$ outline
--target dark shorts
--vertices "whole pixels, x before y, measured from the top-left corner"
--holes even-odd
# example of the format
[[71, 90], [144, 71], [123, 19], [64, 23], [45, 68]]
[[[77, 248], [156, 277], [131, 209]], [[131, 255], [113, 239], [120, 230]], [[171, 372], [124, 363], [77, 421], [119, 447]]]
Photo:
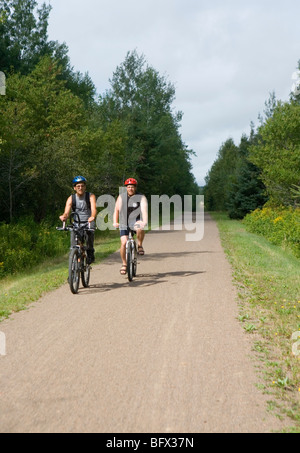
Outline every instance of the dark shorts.
[[[121, 229], [120, 232], [120, 237], [124, 236], [128, 236], [129, 234], [129, 228], [125, 229]], [[133, 231], [133, 234], [135, 234], [135, 231]]]

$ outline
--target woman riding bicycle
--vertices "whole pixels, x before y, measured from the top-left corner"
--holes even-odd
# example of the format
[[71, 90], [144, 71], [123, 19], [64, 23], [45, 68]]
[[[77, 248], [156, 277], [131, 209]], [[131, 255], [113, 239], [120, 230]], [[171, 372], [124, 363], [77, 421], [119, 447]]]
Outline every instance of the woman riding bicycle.
[[113, 218], [113, 226], [116, 228], [120, 227], [120, 234], [121, 244], [120, 253], [122, 261], [122, 266], [119, 272], [124, 276], [126, 273], [126, 244], [129, 233], [129, 226], [138, 223], [140, 227], [138, 227], [136, 231], [137, 235], [138, 249], [138, 255], [144, 255], [143, 243], [145, 235], [144, 227], [145, 227], [148, 221], [148, 206], [146, 196], [136, 192], [137, 188], [137, 181], [133, 178], [128, 178], [125, 182], [126, 191], [117, 198]]
[[[94, 194], [86, 192], [86, 186], [87, 180], [82, 176], [76, 176], [72, 182], [75, 193], [69, 197], [66, 202], [64, 213], [59, 217], [62, 222], [66, 221], [70, 214], [70, 212], [74, 212], [78, 214], [80, 222], [79, 224], [90, 223], [91, 228], [95, 228], [95, 221], [97, 213], [96, 204], [96, 198]], [[88, 231], [87, 253], [88, 257], [88, 265], [95, 261], [94, 252], [94, 231]], [[75, 236], [72, 230], [71, 233], [71, 247], [75, 245]]]

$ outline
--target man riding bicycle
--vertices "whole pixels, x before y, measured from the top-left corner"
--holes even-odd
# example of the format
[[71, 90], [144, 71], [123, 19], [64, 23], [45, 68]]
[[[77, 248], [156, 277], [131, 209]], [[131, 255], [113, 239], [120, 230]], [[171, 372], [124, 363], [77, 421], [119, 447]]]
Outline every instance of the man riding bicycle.
[[[87, 180], [82, 176], [76, 176], [72, 182], [75, 193], [69, 197], [66, 202], [64, 213], [59, 217], [62, 222], [66, 221], [70, 214], [70, 212], [75, 212], [79, 217], [80, 223], [90, 223], [91, 228], [95, 228], [95, 221], [97, 213], [96, 204], [96, 198], [94, 194], [86, 192], [86, 186]], [[95, 261], [94, 252], [94, 231], [88, 231], [87, 252], [87, 261], [89, 265]], [[71, 247], [75, 245], [75, 235], [73, 231], [71, 231]], [[76, 224], [76, 217], [73, 222]]]
[[137, 180], [133, 178], [129, 178], [125, 182], [126, 191], [118, 196], [115, 207], [113, 218], [113, 226], [116, 228], [120, 227], [120, 234], [121, 244], [120, 253], [122, 261], [122, 266], [119, 272], [124, 276], [126, 273], [126, 244], [129, 234], [129, 225], [138, 224], [136, 231], [137, 235], [138, 249], [138, 255], [144, 255], [143, 243], [145, 235], [144, 227], [145, 227], [148, 221], [148, 207], [147, 200], [145, 196], [137, 192]]

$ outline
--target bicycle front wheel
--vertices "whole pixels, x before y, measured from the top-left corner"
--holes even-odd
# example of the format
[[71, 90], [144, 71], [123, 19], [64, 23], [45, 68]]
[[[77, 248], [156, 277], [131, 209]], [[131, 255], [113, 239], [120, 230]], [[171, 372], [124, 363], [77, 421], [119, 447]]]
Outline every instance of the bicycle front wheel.
[[131, 244], [128, 244], [128, 248], [126, 257], [127, 265], [127, 272], [128, 280], [131, 281], [132, 281], [134, 275], [133, 260], [132, 248]]
[[80, 275], [79, 274], [79, 261], [78, 263], [79, 257], [79, 253], [77, 248], [73, 248], [70, 253], [69, 260], [69, 280], [68, 278], [70, 288], [72, 293], [75, 294], [78, 292]]
[[84, 287], [88, 287], [89, 286], [90, 274], [90, 267], [87, 263], [87, 258], [86, 253], [83, 259], [82, 257], [82, 263], [81, 276], [81, 280]]
[[136, 243], [134, 243], [133, 251], [132, 253], [133, 269], [133, 276], [134, 278], [137, 274], [137, 250]]

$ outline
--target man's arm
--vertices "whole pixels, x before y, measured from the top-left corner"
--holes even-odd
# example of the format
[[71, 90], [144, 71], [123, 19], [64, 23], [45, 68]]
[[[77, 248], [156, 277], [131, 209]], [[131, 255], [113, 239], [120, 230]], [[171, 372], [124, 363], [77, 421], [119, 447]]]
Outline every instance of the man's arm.
[[113, 217], [113, 226], [116, 228], [120, 227], [119, 226], [119, 216], [121, 205], [121, 198], [119, 195], [115, 204], [115, 207]]
[[91, 213], [91, 217], [89, 217], [88, 222], [90, 222], [95, 221], [97, 214], [96, 202], [96, 198], [94, 194], [92, 194], [90, 195]]
[[67, 199], [66, 203], [64, 213], [60, 216], [59, 217], [62, 222], [66, 221], [70, 214], [70, 213], [72, 206], [72, 196], [71, 196]]
[[141, 206], [142, 222], [140, 222], [144, 228], [147, 225], [148, 221], [148, 204], [147, 200], [145, 196], [142, 196], [141, 202]]

